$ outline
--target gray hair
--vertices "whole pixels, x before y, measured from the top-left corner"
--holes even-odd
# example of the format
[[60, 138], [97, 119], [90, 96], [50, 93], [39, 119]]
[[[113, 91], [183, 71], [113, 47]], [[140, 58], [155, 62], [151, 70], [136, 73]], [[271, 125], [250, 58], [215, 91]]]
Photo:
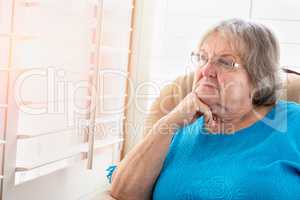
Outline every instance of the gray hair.
[[279, 65], [280, 51], [278, 42], [275, 36], [271, 30], [262, 24], [247, 21], [240, 19], [229, 19], [221, 22], [208, 31], [201, 40], [200, 47], [201, 47], [208, 37], [215, 33], [221, 34], [231, 44], [232, 48], [238, 52], [240, 57], [254, 87], [251, 97], [252, 97], [252, 104], [256, 106], [265, 105], [270, 105], [275, 104], [279, 94], [279, 89], [281, 88], [281, 84], [278, 71], [279, 69]]

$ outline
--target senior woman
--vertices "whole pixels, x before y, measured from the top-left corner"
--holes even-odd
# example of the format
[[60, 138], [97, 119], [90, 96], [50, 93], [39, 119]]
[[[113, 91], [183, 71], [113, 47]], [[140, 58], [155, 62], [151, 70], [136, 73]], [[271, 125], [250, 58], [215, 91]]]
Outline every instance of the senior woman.
[[197, 67], [195, 71], [193, 90], [174, 109], [155, 124], [147, 135], [118, 165], [113, 172], [112, 181], [111, 195], [119, 200], [169, 200], [216, 199], [300, 199], [300, 104], [278, 100], [278, 89], [280, 85], [278, 76], [279, 54], [279, 49], [277, 41], [272, 32], [263, 25], [238, 19], [222, 21], [205, 34], [196, 51], [192, 53], [193, 60]]

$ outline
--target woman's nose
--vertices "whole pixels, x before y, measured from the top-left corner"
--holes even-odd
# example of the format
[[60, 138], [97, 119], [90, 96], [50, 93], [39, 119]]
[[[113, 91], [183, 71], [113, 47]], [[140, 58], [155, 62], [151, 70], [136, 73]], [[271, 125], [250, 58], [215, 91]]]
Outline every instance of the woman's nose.
[[214, 64], [213, 65], [211, 61], [210, 61], [200, 69], [202, 71], [202, 75], [206, 77], [216, 77], [217, 71], [216, 66]]

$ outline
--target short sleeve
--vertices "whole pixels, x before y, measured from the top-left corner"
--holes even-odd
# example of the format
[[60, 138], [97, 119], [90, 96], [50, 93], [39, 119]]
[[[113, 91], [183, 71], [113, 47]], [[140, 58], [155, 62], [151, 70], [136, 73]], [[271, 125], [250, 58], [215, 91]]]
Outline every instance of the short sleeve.
[[112, 181], [112, 175], [115, 170], [117, 167], [116, 165], [110, 165], [106, 170], [107, 173], [106, 176], [110, 184]]

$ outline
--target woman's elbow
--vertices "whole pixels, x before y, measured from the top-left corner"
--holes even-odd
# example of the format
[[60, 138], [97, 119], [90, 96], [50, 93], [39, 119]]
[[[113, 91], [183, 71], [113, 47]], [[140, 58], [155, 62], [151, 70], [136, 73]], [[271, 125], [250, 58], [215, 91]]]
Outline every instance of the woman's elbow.
[[147, 194], [147, 192], [142, 192], [136, 184], [124, 183], [118, 182], [117, 184], [116, 180], [113, 180], [112, 182], [111, 191], [110, 193], [112, 197], [118, 200], [151, 200], [151, 194]]

